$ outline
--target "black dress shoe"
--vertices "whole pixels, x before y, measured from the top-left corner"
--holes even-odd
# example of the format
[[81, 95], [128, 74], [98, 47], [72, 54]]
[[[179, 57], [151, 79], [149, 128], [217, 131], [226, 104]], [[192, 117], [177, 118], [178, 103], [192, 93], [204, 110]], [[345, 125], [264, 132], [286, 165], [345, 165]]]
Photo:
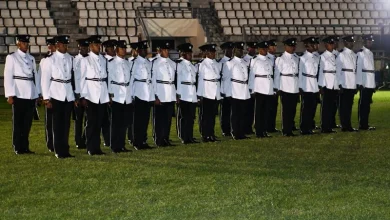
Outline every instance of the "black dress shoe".
[[68, 158], [64, 155], [60, 154], [55, 154], [55, 157], [59, 159], [63, 159]]
[[70, 153], [66, 153], [64, 156], [67, 158], [73, 158], [76, 157], [70, 154]]
[[292, 131], [297, 131], [299, 129], [295, 126], [293, 126]]
[[175, 146], [177, 145], [171, 143], [171, 140], [167, 140], [166, 138], [165, 143], [167, 146]]
[[232, 136], [233, 140], [242, 140], [242, 137], [236, 136]]
[[263, 132], [264, 137], [269, 138], [273, 137], [267, 133], [268, 132]]
[[17, 156], [18, 155], [24, 154], [24, 151], [19, 150], [15, 150], [14, 152]]
[[79, 149], [86, 149], [86, 146], [84, 145], [76, 145], [76, 148]]
[[256, 138], [263, 138], [267, 137], [263, 134], [265, 133], [260, 133], [262, 134], [258, 134], [257, 133]]
[[322, 130], [321, 133], [336, 133], [338, 132], [332, 129], [328, 129], [330, 130]]
[[35, 154], [35, 152], [31, 151], [28, 149], [26, 150], [24, 150], [24, 154]]
[[218, 142], [221, 140], [218, 140], [216, 136], [212, 136], [208, 138], [213, 142]]
[[150, 149], [154, 149], [147, 144], [148, 143], [143, 143], [142, 145], [142, 149], [146, 149], [144, 150]]
[[358, 129], [354, 128], [345, 128], [347, 129], [342, 128], [342, 131], [345, 132], [358, 132]]
[[194, 140], [196, 139], [193, 139], [189, 142], [196, 144], [196, 143], [200, 143], [201, 142]]
[[316, 130], [320, 130], [322, 128], [318, 126], [316, 126], [312, 129]]
[[104, 143], [104, 146], [109, 148], [111, 146], [108, 144]]
[[247, 135], [251, 135], [256, 134], [252, 131], [248, 131], [244, 133]]
[[249, 139], [251, 138], [245, 135], [244, 135], [240, 138], [243, 139]]
[[125, 153], [127, 152], [131, 152], [132, 151], [128, 149], [124, 147], [120, 150]]
[[288, 137], [292, 137], [297, 136], [295, 134], [291, 133], [286, 133], [288, 134], [283, 134], [283, 136]]
[[187, 145], [193, 143], [192, 141], [183, 141], [185, 140], [181, 141], [182, 144]]
[[156, 146], [159, 147], [167, 147], [168, 145], [164, 142], [159, 142], [161, 143], [156, 143]]
[[209, 138], [207, 137], [202, 137], [202, 142], [205, 143], [210, 142]]
[[300, 131], [301, 135], [312, 135], [313, 133], [309, 131], [301, 131], [301, 133]]
[[370, 127], [359, 127], [359, 130], [365, 130], [372, 131], [377, 129], [374, 127], [368, 126]]
[[54, 148], [48, 148], [49, 153], [50, 152], [54, 152]]
[[332, 128], [341, 128], [341, 126], [339, 125], [336, 125], [332, 126]]
[[120, 153], [123, 151], [120, 149], [112, 149], [112, 153], [118, 154], [116, 153]]
[[142, 150], [142, 146], [133, 145], [133, 148], [136, 150]]
[[273, 129], [267, 130], [267, 132], [272, 133], [280, 132], [280, 130], [275, 128]]

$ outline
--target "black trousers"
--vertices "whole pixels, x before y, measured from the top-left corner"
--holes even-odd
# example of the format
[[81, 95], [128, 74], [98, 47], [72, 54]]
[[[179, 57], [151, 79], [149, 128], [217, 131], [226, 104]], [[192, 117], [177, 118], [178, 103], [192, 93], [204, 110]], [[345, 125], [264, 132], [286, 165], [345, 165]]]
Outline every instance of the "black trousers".
[[133, 133], [133, 124], [134, 110], [134, 106], [133, 104], [129, 104], [128, 108], [126, 109], [126, 113], [128, 116], [126, 117], [127, 121], [127, 136], [128, 140], [132, 143], [134, 142]]
[[266, 94], [255, 93], [255, 129], [256, 135], [262, 135], [265, 131], [266, 133], [268, 126], [267, 126], [271, 105], [272, 105], [274, 100], [273, 101], [274, 96], [272, 95], [264, 95]]
[[316, 122], [314, 116], [315, 118], [315, 114], [317, 111], [318, 105], [322, 104], [321, 103], [321, 96], [319, 92], [315, 93], [316, 95], [316, 102], [314, 108], [314, 114], [312, 122], [312, 129], [315, 129], [316, 127]]
[[245, 136], [245, 127], [246, 123], [245, 118], [246, 110], [246, 105], [248, 102], [247, 100], [243, 100], [231, 98], [231, 128], [232, 128], [231, 132], [232, 136], [239, 138]]
[[291, 134], [294, 124], [294, 118], [296, 114], [296, 108], [298, 101], [299, 97], [299, 93], [291, 93], [281, 92], [282, 113], [282, 133], [285, 134]]
[[333, 103], [332, 102], [331, 111], [331, 119], [330, 117], [332, 128], [336, 128], [337, 125], [336, 120], [336, 116], [337, 112], [339, 109], [339, 94], [337, 91], [336, 97], [336, 101], [335, 99]]
[[100, 145], [101, 143], [100, 134], [104, 117], [105, 111], [107, 111], [107, 103], [101, 104], [97, 104], [90, 102], [92, 101], [87, 100], [88, 106], [86, 110], [87, 114], [86, 133], [86, 143], [87, 151], [89, 151], [92, 153], [97, 153], [101, 151]]
[[53, 114], [52, 109], [49, 109], [45, 107], [45, 129], [46, 145], [48, 149], [52, 151], [54, 150], [53, 143], [53, 124], [52, 120]]
[[230, 134], [231, 131], [230, 122], [231, 108], [230, 97], [225, 97], [222, 101], [221, 107], [220, 110], [220, 123], [222, 131], [222, 133], [226, 134]]
[[368, 128], [369, 126], [369, 120], [370, 106], [372, 102], [372, 98], [373, 94], [375, 91], [375, 89], [368, 88], [364, 88], [360, 90], [360, 94], [358, 111], [359, 119], [359, 128]]
[[13, 124], [12, 139], [14, 151], [29, 151], [29, 134], [31, 129], [35, 104], [35, 99], [31, 100], [32, 99], [21, 99], [14, 96], [14, 102], [12, 106], [13, 116]]
[[254, 121], [254, 115], [255, 101], [255, 97], [251, 97], [250, 99], [246, 100], [246, 106], [244, 122], [244, 130], [245, 134], [249, 134], [253, 132], [252, 125], [253, 127]]
[[276, 127], [276, 121], [278, 105], [279, 96], [277, 95], [272, 95], [274, 96], [270, 97], [270, 102], [268, 114], [267, 123], [267, 131], [273, 131]]
[[356, 91], [356, 89], [343, 89], [342, 93], [339, 96], [340, 115], [340, 119], [341, 125], [343, 129], [348, 129], [352, 128], [351, 121], [351, 117], [352, 109], [354, 98]]
[[174, 102], [165, 102], [160, 105], [155, 105], [153, 108], [153, 112], [154, 140], [157, 145], [161, 145], [166, 141], [164, 140], [169, 140], [169, 136], [171, 127], [171, 122], [174, 109]]
[[130, 104], [124, 104], [116, 102], [112, 102], [111, 109], [111, 132], [112, 130], [110, 146], [113, 151], [118, 151], [124, 148], [125, 147], [126, 135], [126, 129], [128, 125], [129, 118], [133, 118], [132, 114], [129, 114], [130, 110], [133, 106]]
[[69, 102], [65, 100], [66, 101], [60, 101], [55, 99], [51, 99], [52, 106], [52, 110], [53, 118], [52, 116], [53, 124], [53, 129], [54, 147], [55, 153], [59, 155], [65, 155], [69, 154], [69, 137], [70, 125], [72, 110], [74, 103], [73, 101]]
[[193, 139], [193, 130], [195, 117], [196, 109], [196, 103], [189, 102], [181, 100], [178, 109], [178, 114], [177, 120], [178, 120], [177, 124], [179, 136], [182, 141], [192, 141]]
[[317, 93], [305, 92], [303, 92], [301, 98], [302, 96], [301, 105], [300, 128], [301, 132], [308, 132], [312, 130], [313, 128], [313, 122], [317, 105]]
[[205, 137], [210, 137], [215, 136], [215, 129], [214, 131], [215, 125], [216, 107], [218, 104], [218, 100], [203, 98], [199, 117], [201, 130], [202, 137], [207, 138]]
[[[328, 131], [335, 127], [335, 123], [335, 117], [334, 113], [335, 105], [338, 99], [338, 90], [323, 88], [323, 92], [321, 108], [321, 127], [322, 131]], [[337, 106], [336, 109], [337, 111]]]
[[75, 108], [76, 118], [74, 125], [75, 133], [75, 141], [76, 145], [82, 148], [84, 148], [86, 145], [86, 137], [84, 127], [85, 129], [86, 121], [85, 114], [86, 110], [85, 107], [79, 106], [77, 107], [73, 107]]
[[136, 96], [135, 99], [133, 103], [134, 104], [133, 125], [133, 135], [134, 141], [133, 145], [138, 147], [143, 145], [143, 143], [146, 143], [147, 137], [147, 132], [150, 116], [151, 102], [144, 101], [140, 99]]
[[110, 121], [111, 115], [111, 108], [108, 104], [107, 107], [108, 108], [104, 111], [104, 115], [103, 115], [101, 131], [103, 136], [104, 143], [107, 147], [110, 143], [111, 135], [110, 125], [111, 125]]

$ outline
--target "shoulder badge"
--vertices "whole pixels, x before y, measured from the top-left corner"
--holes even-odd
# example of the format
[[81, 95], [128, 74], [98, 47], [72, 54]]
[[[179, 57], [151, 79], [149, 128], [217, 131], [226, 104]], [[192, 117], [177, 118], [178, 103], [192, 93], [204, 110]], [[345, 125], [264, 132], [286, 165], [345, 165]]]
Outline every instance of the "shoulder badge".
[[176, 63], [180, 63], [184, 60], [180, 59], [178, 59], [174, 61]]
[[339, 52], [341, 53], [345, 50], [343, 49], [339, 50]]
[[223, 59], [221, 58], [220, 58], [215, 61], [219, 62]]
[[114, 60], [114, 58], [111, 58], [111, 59], [107, 61], [110, 62]]
[[54, 54], [52, 53], [47, 53], [44, 58], [47, 58], [52, 56]]
[[254, 59], [258, 56], [256, 54], [252, 59]]
[[234, 58], [233, 57], [228, 60], [229, 61], [230, 61]]
[[88, 54], [86, 54], [81, 56], [86, 57], [90, 55]]
[[363, 52], [363, 49], [361, 49], [357, 52]]
[[10, 55], [15, 54], [13, 53], [15, 52], [11, 52], [11, 53], [8, 54]]

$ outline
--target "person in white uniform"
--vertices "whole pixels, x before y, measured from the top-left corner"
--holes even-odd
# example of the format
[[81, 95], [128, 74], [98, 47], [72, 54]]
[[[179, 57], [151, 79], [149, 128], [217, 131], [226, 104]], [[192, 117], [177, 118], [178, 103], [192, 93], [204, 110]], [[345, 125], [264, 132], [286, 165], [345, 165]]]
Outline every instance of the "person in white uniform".
[[152, 73], [152, 84], [154, 89], [155, 99], [155, 104], [153, 109], [153, 113], [154, 139], [156, 145], [160, 147], [173, 146], [169, 140], [169, 136], [171, 127], [171, 123], [172, 117], [174, 113], [174, 107], [176, 100], [175, 75], [175, 71], [174, 67], [177, 65], [169, 58], [169, 50], [171, 46], [169, 42], [165, 42], [160, 48], [160, 56], [153, 60]]
[[[220, 109], [220, 124], [222, 132], [222, 136], [230, 136], [231, 131], [230, 120], [231, 109], [230, 100], [231, 97], [226, 95], [222, 93], [221, 96], [223, 97]], [[231, 42], [226, 42], [222, 44], [221, 43], [220, 47], [224, 52], [224, 56], [216, 62], [220, 63], [221, 69], [220, 73], [221, 77], [221, 89], [222, 91], [226, 84], [231, 83], [226, 80], [225, 81], [226, 76], [226, 72], [225, 75], [224, 74], [224, 68], [226, 70], [224, 66], [226, 62], [232, 58], [233, 52], [233, 43]]]
[[176, 90], [178, 101], [178, 116], [177, 118], [178, 122], [179, 137], [182, 141], [183, 144], [198, 143], [194, 139], [193, 135], [193, 131], [196, 109], [197, 104], [196, 83], [196, 71], [195, 66], [191, 63], [192, 57], [192, 53], [193, 45], [189, 43], [184, 43], [177, 47], [180, 55], [180, 59], [176, 60], [177, 84]]
[[28, 50], [30, 39], [30, 35], [17, 35], [16, 37], [17, 51], [10, 53], [6, 58], [4, 70], [4, 84], [5, 96], [7, 99], [8, 104], [12, 105], [12, 110], [13, 114], [12, 119], [12, 143], [15, 154], [30, 154], [35, 153], [29, 150], [29, 136], [34, 115], [35, 106], [41, 93], [40, 78], [36, 70], [35, 58], [27, 52]]
[[100, 147], [101, 141], [100, 136], [104, 115], [107, 110], [110, 99], [108, 94], [107, 81], [107, 59], [100, 54], [101, 42], [101, 37], [96, 35], [89, 37], [88, 39], [90, 52], [87, 57], [84, 57], [80, 62], [80, 71], [81, 75], [80, 80], [80, 97], [82, 100], [82, 104], [86, 109], [87, 114], [86, 137], [86, 141], [87, 153], [90, 155], [100, 155], [104, 154]]
[[258, 44], [258, 50], [259, 54], [252, 59], [250, 67], [249, 80], [249, 85], [250, 93], [254, 94], [255, 100], [255, 129], [256, 137], [259, 138], [271, 137], [267, 132], [267, 124], [270, 111], [271, 104], [273, 103], [274, 90], [273, 73], [273, 62], [267, 55], [269, 44], [268, 46], [268, 41], [263, 41]]
[[134, 137], [133, 147], [137, 150], [151, 149], [151, 147], [146, 143], [147, 139], [147, 133], [150, 116], [150, 110], [152, 105], [155, 100], [155, 95], [152, 83], [151, 67], [151, 63], [147, 58], [146, 60], [148, 45], [148, 41], [142, 41], [138, 42], [137, 46], [131, 48], [138, 51], [138, 56], [132, 60], [132, 72], [130, 84], [131, 92], [133, 99], [134, 108], [133, 121], [133, 139]]
[[356, 83], [360, 92], [359, 105], [358, 112], [359, 118], [359, 130], [375, 130], [375, 127], [369, 126], [369, 120], [370, 106], [372, 102], [372, 97], [375, 92], [376, 86], [375, 77], [375, 73], [374, 56], [371, 50], [374, 40], [373, 35], [363, 35], [362, 37], [364, 44], [362, 48], [357, 54], [357, 58]]
[[[45, 135], [46, 145], [48, 149], [50, 152], [54, 152], [53, 142], [52, 115], [52, 109], [45, 107]], [[56, 50], [54, 38], [49, 38], [45, 40], [48, 47], [48, 51], [44, 58], [42, 58], [39, 65], [38, 73], [42, 78], [42, 64], [45, 62], [46, 58], [50, 57]]]
[[197, 92], [198, 99], [199, 99], [201, 104], [199, 114], [200, 125], [201, 127], [202, 142], [213, 142], [217, 141], [215, 137], [215, 119], [217, 108], [218, 102], [221, 98], [220, 81], [220, 65], [216, 62], [215, 58], [216, 54], [216, 44], [205, 44], [198, 48], [202, 50], [205, 56], [204, 60], [199, 64], [199, 74]]
[[76, 148], [81, 149], [86, 149], [86, 141], [85, 132], [84, 127], [85, 129], [86, 120], [85, 115], [86, 111], [85, 107], [80, 104], [80, 79], [81, 75], [80, 70], [80, 62], [84, 57], [88, 56], [89, 48], [89, 44], [87, 39], [78, 39], [77, 42], [78, 44], [79, 54], [74, 57], [73, 64], [75, 84], [75, 92], [76, 104], [74, 108], [75, 113], [73, 118], [75, 122], [74, 123], [74, 137], [76, 145]]
[[120, 40], [115, 43], [116, 51], [116, 55], [108, 63], [108, 91], [112, 101], [111, 108], [111, 116], [110, 120], [111, 124], [111, 138], [110, 147], [113, 153], [130, 152], [125, 147], [126, 132], [128, 117], [133, 117], [129, 110], [132, 102], [131, 94], [130, 81], [130, 75], [131, 65], [125, 57], [126, 53], [127, 44], [125, 40]]
[[52, 109], [53, 134], [54, 138], [54, 144], [53, 144], [56, 157], [61, 159], [66, 158], [73, 157], [69, 152], [69, 136], [71, 116], [75, 100], [74, 91], [75, 90], [72, 83], [73, 77], [73, 57], [67, 53], [70, 38], [66, 35], [61, 36], [57, 36], [54, 38], [56, 45], [56, 51], [49, 57], [45, 61], [42, 66], [42, 95], [47, 109]]
[[303, 42], [306, 48], [306, 50], [300, 58], [299, 67], [299, 88], [302, 98], [301, 104], [300, 127], [300, 131], [302, 135], [310, 135], [314, 134], [313, 128], [313, 123], [316, 111], [318, 91], [319, 92], [317, 77], [319, 62], [319, 56], [315, 53], [318, 49], [315, 37], [309, 37], [305, 39], [304, 38]]
[[354, 42], [354, 36], [347, 36], [342, 38], [344, 43], [344, 47], [336, 59], [336, 75], [340, 90], [339, 106], [340, 108], [340, 120], [343, 132], [353, 132], [358, 130], [352, 127], [351, 120], [351, 116], [353, 104], [354, 97], [357, 92], [356, 79], [356, 68], [357, 56], [353, 50]]
[[297, 42], [297, 38], [289, 38], [284, 41], [285, 51], [281, 56], [276, 59], [275, 64], [275, 87], [278, 91], [280, 93], [282, 106], [282, 131], [283, 135], [288, 137], [295, 136], [292, 131], [294, 126], [294, 119], [296, 112], [296, 108], [299, 97], [298, 75], [299, 67], [299, 57], [295, 53], [296, 46]]
[[234, 43], [233, 55], [232, 59], [225, 63], [228, 79], [230, 82], [227, 87], [224, 88], [223, 93], [227, 94], [231, 96], [231, 134], [234, 140], [245, 139], [249, 137], [245, 136], [246, 115], [247, 105], [250, 98], [249, 90], [248, 85], [248, 68], [246, 62], [242, 59], [244, 46], [245, 44], [241, 42]]
[[[276, 120], [278, 107], [279, 97], [279, 96], [275, 91], [274, 94], [271, 98], [268, 115], [267, 122], [267, 132], [269, 133], [280, 132], [280, 130], [276, 128]], [[277, 49], [277, 43], [275, 39], [272, 39], [268, 41], [268, 51], [267, 56], [270, 60], [272, 65], [273, 73], [274, 71], [275, 62], [276, 56], [275, 56]]]
[[338, 102], [339, 85], [337, 81], [336, 74], [336, 55], [333, 54], [333, 52], [335, 41], [334, 37], [330, 36], [323, 39], [324, 45], [326, 49], [321, 55], [319, 65], [320, 65], [319, 72], [318, 84], [320, 88], [320, 93], [322, 94], [321, 113], [321, 133], [335, 133], [334, 127], [335, 121], [334, 108], [337, 112], [337, 105], [334, 103]]

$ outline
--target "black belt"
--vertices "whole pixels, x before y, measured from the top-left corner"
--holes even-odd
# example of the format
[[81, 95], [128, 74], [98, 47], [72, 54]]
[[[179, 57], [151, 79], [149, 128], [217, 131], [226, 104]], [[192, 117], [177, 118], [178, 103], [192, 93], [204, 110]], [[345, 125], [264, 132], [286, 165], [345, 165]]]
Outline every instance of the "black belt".
[[32, 78], [28, 77], [18, 76], [13, 76], [13, 79], [25, 80], [29, 81], [33, 81], [34, 80], [33, 76]]
[[323, 70], [323, 73], [331, 73], [335, 74], [336, 72], [336, 70]]
[[303, 76], [311, 78], [317, 78], [317, 76], [316, 75], [312, 75], [304, 73], [302, 73]]
[[85, 80], [95, 81], [99, 82], [103, 82], [107, 81], [107, 78], [87, 78], [86, 76]]
[[281, 73], [281, 76], [294, 77], [298, 77], [298, 73], [289, 74], [285, 74]]
[[166, 84], [170, 85], [174, 84], [174, 82], [168, 81], [156, 80], [157, 83], [162, 84]]
[[123, 86], [129, 86], [129, 82], [125, 83], [120, 83], [115, 81], [111, 81], [111, 85], [112, 84]]
[[143, 79], [134, 79], [135, 82], [140, 82], [151, 83], [151, 80]]
[[71, 83], [71, 79], [67, 80], [59, 79], [51, 78], [50, 80], [55, 82], [64, 83]]
[[196, 83], [190, 82], [181, 82], [181, 84], [186, 85], [196, 85]]
[[354, 72], [354, 70], [352, 69], [348, 69], [342, 68], [342, 71], [349, 72]]
[[273, 76], [271, 75], [255, 75], [255, 78], [273, 78]]
[[230, 80], [233, 82], [243, 84], [249, 84], [247, 83], [249, 82], [240, 80], [232, 79]]
[[362, 72], [372, 73], [376, 73], [375, 72], [374, 70], [368, 70], [362, 69]]
[[204, 79], [204, 81], [215, 82], [219, 82], [219, 79]]

